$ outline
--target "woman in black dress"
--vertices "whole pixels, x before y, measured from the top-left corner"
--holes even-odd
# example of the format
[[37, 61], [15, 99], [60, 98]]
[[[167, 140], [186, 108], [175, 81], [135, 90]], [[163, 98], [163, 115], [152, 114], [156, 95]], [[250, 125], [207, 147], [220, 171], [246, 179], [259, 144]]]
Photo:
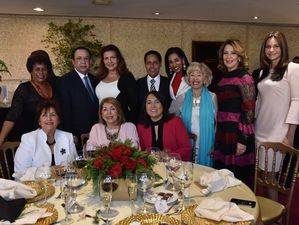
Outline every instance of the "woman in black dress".
[[52, 99], [54, 95], [52, 87], [48, 81], [48, 76], [49, 68], [51, 68], [50, 61], [38, 54], [32, 54], [28, 57], [26, 66], [28, 71], [31, 75], [31, 80], [20, 84], [17, 88], [13, 96], [11, 107], [9, 111], [3, 124], [2, 129], [0, 135], [0, 145], [2, 145], [8, 135], [15, 126], [16, 133], [13, 141], [20, 141], [21, 135], [34, 130], [37, 129], [38, 125], [36, 122], [36, 108], [39, 103], [43, 100], [47, 100]]

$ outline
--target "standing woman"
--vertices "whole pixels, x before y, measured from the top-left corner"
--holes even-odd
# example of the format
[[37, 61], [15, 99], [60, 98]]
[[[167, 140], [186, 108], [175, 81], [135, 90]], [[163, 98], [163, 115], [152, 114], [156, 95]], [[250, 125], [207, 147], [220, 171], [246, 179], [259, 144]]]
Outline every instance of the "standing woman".
[[[299, 121], [299, 64], [289, 62], [288, 48], [286, 39], [283, 33], [277, 31], [275, 32], [270, 32], [265, 38], [261, 46], [260, 59], [260, 65], [262, 70], [260, 74], [258, 85], [258, 96], [256, 106], [256, 121], [255, 125], [256, 129], [256, 142], [282, 142], [288, 145], [293, 146], [295, 130]], [[276, 160], [276, 171], [278, 171], [282, 155], [278, 154]], [[271, 163], [267, 164], [270, 166]]]
[[168, 78], [169, 76], [170, 82], [170, 88], [169, 86], [170, 94], [171, 98], [174, 100], [179, 96], [183, 94], [190, 88], [188, 84], [186, 82], [184, 78], [186, 74], [187, 67], [189, 66], [189, 63], [185, 54], [182, 49], [181, 49], [177, 47], [172, 47], [167, 50], [167, 51], [165, 55], [165, 68]]
[[192, 87], [183, 95], [182, 95], [172, 102], [169, 112], [174, 112], [182, 118], [188, 132], [197, 135], [196, 146], [192, 153], [192, 161], [201, 165], [212, 166], [211, 150], [214, 150], [215, 138], [215, 125], [217, 110], [217, 98], [215, 94], [208, 91], [207, 86], [211, 83], [212, 77], [212, 71], [204, 63], [192, 62], [187, 69], [186, 81]]
[[219, 86], [217, 95], [218, 103], [216, 142], [214, 154], [215, 164], [216, 169], [225, 168], [229, 169], [234, 173], [237, 178], [250, 185], [250, 179], [253, 173], [255, 158], [254, 121], [255, 97], [255, 88], [253, 78], [247, 71], [248, 63], [246, 53], [239, 40], [226, 40], [221, 47], [219, 51], [219, 68], [224, 74], [224, 76], [217, 86]]
[[39, 54], [33, 54], [28, 57], [26, 65], [27, 69], [31, 76], [31, 80], [20, 84], [14, 93], [10, 110], [9, 111], [3, 124], [2, 129], [0, 135], [0, 145], [2, 145], [8, 135], [16, 125], [16, 141], [21, 140], [21, 136], [25, 133], [32, 131], [39, 127], [36, 121], [36, 108], [39, 103], [44, 100], [52, 99], [55, 95], [53, 90], [48, 80], [49, 60]]
[[138, 98], [136, 90], [137, 90], [136, 81], [133, 75], [128, 69], [125, 61], [119, 49], [114, 45], [106, 45], [101, 50], [101, 56], [99, 77], [100, 81], [96, 88], [96, 94], [99, 100], [99, 104], [104, 98], [111, 97], [116, 98], [121, 104], [125, 117], [126, 121], [136, 122], [137, 118], [137, 102]]

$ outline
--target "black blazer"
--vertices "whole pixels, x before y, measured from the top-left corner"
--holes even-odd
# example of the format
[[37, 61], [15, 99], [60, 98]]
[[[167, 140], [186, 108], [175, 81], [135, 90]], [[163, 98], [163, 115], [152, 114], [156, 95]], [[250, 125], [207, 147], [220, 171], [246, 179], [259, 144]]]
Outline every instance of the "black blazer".
[[[95, 97], [94, 102], [90, 97], [86, 88], [80, 77], [75, 70], [63, 75], [59, 83], [59, 99], [63, 117], [62, 124], [63, 130], [70, 132], [77, 136], [80, 141], [80, 136], [82, 133], [86, 133], [90, 132], [91, 128], [94, 124], [98, 122], [98, 113], [99, 105], [96, 96]], [[88, 74], [91, 83], [94, 90], [98, 83], [98, 79], [94, 76], [90, 74]]]
[[[149, 91], [149, 88], [147, 82], [147, 76], [140, 78], [137, 81], [138, 99], [139, 110], [143, 111], [142, 110], [142, 107], [144, 103], [145, 98]], [[170, 80], [166, 77], [160, 76], [160, 84], [158, 92], [166, 99], [167, 107], [167, 109], [170, 105], [171, 99], [169, 91]]]
[[122, 107], [126, 121], [136, 123], [138, 114], [137, 109], [137, 92], [136, 81], [132, 73], [127, 73], [129, 74], [124, 74], [120, 76], [119, 80], [117, 85], [120, 92], [116, 98], [120, 103]]

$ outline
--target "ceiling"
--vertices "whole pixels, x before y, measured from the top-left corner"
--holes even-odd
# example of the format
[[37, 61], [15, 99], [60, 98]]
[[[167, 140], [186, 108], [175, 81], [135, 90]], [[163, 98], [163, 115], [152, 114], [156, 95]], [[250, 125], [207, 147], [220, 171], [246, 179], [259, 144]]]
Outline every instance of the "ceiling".
[[[299, 25], [299, 0], [287, 0], [283, 1], [279, 0], [204, 0], [111, 0], [110, 5], [98, 5], [92, 4], [93, 0], [0, 0], [0, 14], [46, 15], [73, 16], [111, 17], [126, 18], [178, 19], [181, 20], [196, 20], [219, 21], [255, 23], [284, 24], [295, 25]], [[32, 10], [35, 7], [40, 7], [46, 10], [43, 12], [36, 12]], [[155, 15], [154, 12], [160, 12], [160, 15]], [[256, 20], [252, 19], [255, 16], [260, 18]]]

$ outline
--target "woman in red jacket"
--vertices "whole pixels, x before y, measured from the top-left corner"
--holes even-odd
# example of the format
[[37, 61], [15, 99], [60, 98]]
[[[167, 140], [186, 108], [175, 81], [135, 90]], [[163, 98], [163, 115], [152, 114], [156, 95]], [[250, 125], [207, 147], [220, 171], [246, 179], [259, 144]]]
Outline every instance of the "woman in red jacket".
[[189, 142], [188, 134], [181, 119], [180, 118], [170, 114], [168, 114], [166, 106], [166, 101], [159, 93], [155, 91], [150, 91], [147, 96], [143, 108], [143, 113], [140, 121], [137, 127], [138, 134], [140, 139], [140, 145], [142, 149], [153, 147], [157, 147], [162, 150], [165, 148], [170, 150], [170, 152], [174, 152], [180, 154], [182, 160], [186, 161], [190, 161], [191, 157], [191, 146]]

